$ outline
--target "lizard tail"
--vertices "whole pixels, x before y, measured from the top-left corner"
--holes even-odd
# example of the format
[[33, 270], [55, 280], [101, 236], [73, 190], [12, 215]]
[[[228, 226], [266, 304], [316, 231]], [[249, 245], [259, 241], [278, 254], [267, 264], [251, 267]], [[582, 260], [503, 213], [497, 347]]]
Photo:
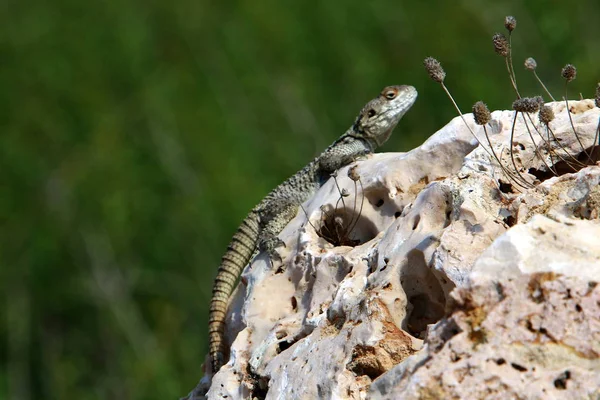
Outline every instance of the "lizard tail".
[[257, 213], [252, 211], [242, 223], [233, 237], [223, 257], [214, 282], [209, 318], [209, 349], [212, 365], [212, 372], [216, 373], [225, 363], [227, 344], [224, 336], [225, 322], [229, 299], [235, 284], [242, 270], [249, 261], [257, 246], [259, 231], [259, 218]]

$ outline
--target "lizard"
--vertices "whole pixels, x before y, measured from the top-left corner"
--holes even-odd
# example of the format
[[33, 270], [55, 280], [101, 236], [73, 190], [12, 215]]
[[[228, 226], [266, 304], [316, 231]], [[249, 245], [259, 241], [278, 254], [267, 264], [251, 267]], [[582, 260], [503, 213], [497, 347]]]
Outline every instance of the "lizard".
[[387, 141], [398, 122], [414, 103], [418, 93], [413, 86], [386, 86], [378, 96], [367, 103], [362, 109], [352, 126], [323, 152], [302, 169], [274, 189], [256, 206], [252, 209], [236, 231], [222, 259], [214, 282], [209, 314], [209, 353], [213, 375], [224, 365], [227, 352], [226, 340], [224, 336], [226, 315], [230, 296], [237, 280], [243, 269], [259, 251], [266, 251], [271, 260], [280, 259], [276, 249], [286, 244], [277, 236], [298, 211], [301, 204], [310, 198], [325, 181], [337, 170], [372, 152]]

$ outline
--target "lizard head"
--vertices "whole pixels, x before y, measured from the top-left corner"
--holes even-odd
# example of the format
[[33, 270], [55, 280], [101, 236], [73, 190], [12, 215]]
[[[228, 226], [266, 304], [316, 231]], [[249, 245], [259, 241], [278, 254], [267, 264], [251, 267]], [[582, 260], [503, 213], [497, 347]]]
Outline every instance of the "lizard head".
[[354, 134], [359, 138], [366, 140], [373, 149], [380, 146], [387, 141], [396, 125], [402, 117], [414, 103], [417, 97], [417, 92], [414, 87], [405, 85], [399, 86], [389, 86], [384, 88], [379, 96], [367, 103], [361, 111], [353, 127]]

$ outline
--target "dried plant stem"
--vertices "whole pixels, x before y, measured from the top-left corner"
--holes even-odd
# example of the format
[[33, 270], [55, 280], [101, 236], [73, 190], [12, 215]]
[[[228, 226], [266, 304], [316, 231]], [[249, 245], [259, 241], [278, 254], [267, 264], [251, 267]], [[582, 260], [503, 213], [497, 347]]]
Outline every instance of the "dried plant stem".
[[593, 152], [596, 146], [600, 146], [600, 137], [599, 139], [600, 133], [600, 116], [599, 118], [598, 125], [596, 131], [593, 144], [592, 151]]
[[518, 176], [514, 176], [503, 164], [501, 160], [497, 155], [493, 147], [490, 139], [485, 124], [483, 127], [485, 135], [489, 145], [494, 157], [497, 161], [499, 165], [502, 170], [513, 182], [519, 186], [524, 189], [529, 189], [529, 182], [523, 181], [526, 185], [518, 182], [521, 178]]
[[527, 181], [522, 176], [516, 164], [514, 157], [513, 145], [514, 133], [518, 112], [516, 110], [513, 118], [513, 122], [511, 130], [510, 141], [510, 155], [512, 164], [515, 170], [515, 171], [523, 181]]
[[[361, 193], [362, 195], [360, 208], [356, 219], [352, 225], [351, 226], [348, 232], [352, 232], [358, 222], [361, 215], [362, 215], [362, 211], [364, 203], [364, 189], [362, 183], [363, 182], [359, 179], [358, 181], [360, 185], [361, 189]], [[356, 189], [355, 191], [355, 201], [356, 199]], [[356, 187], [356, 180], [355, 182], [355, 189]]]
[[307, 219], [307, 221], [312, 228], [316, 231], [318, 232], [317, 228], [314, 226], [310, 220], [309, 216], [307, 212], [301, 203], [300, 207], [304, 213]]
[[[548, 154], [549, 154], [552, 166], [554, 164], [554, 160], [552, 159], [553, 155], [559, 158], [573, 168], [567, 160], [563, 158], [560, 154], [554, 151], [550, 142], [550, 131], [547, 130], [547, 140], [538, 129], [532, 118], [530, 114], [527, 114], [528, 118], [535, 130], [538, 135], [544, 143], [548, 150]], [[555, 140], [562, 149], [564, 150], [568, 157], [572, 158], [576, 162], [578, 162], [562, 145], [554, 136]], [[556, 168], [553, 169], [555, 170], [549, 169], [557, 176]]]
[[351, 218], [345, 229], [343, 230], [342, 237], [347, 237], [352, 230], [352, 226], [354, 223], [355, 216], [357, 221], [358, 221], [359, 216], [356, 215], [356, 206], [357, 188], [356, 181], [354, 181], [354, 200], [353, 209], [352, 213]]
[[571, 158], [575, 163], [579, 164], [583, 168], [584, 164], [580, 162], [571, 154], [569, 152], [556, 137], [551, 129], [546, 124], [547, 131], [547, 135], [548, 139], [544, 138], [542, 134], [538, 129], [531, 116], [532, 115], [528, 115], [529, 120], [536, 131], [545, 144], [548, 148], [548, 152], [551, 158], [551, 163], [553, 163], [552, 158], [553, 154], [569, 165], [572, 168], [576, 171], [570, 163], [570, 162], [561, 156], [560, 153], [554, 151], [551, 145], [550, 140], [550, 132], [552, 135], [554, 140], [562, 150], [566, 153], [567, 157]]
[[518, 98], [521, 98], [520, 94], [517, 87], [516, 76], [514, 72], [514, 69], [512, 59], [512, 32], [509, 32], [509, 36], [508, 41], [509, 39], [508, 54], [506, 58], [505, 57], [506, 63], [506, 65], [512, 85], [516, 93]]
[[[334, 181], [338, 191], [340, 195], [340, 199], [339, 198], [338, 201], [339, 204], [339, 200], [341, 200], [342, 203], [345, 210], [346, 206], [343, 197], [343, 193], [338, 183], [336, 175], [333, 175]], [[336, 205], [335, 209], [337, 212], [337, 204], [338, 206], [337, 202]], [[335, 215], [335, 212], [334, 213]]]
[[510, 66], [509, 61], [509, 57], [505, 58], [505, 62], [506, 66], [512, 86], [518, 98], [522, 98], [521, 97], [517, 88], [516, 83], [513, 78], [513, 75], [512, 75]]
[[477, 137], [465, 119], [463, 114], [450, 93], [443, 82], [440, 82], [440, 84], [444, 90], [454, 106], [459, 115], [471, 134], [475, 139], [480, 146], [488, 153], [488, 155], [492, 156], [492, 155], [489, 150], [488, 151], [485, 147]]
[[[352, 222], [354, 218], [354, 215], [356, 215], [356, 207], [357, 201], [356, 203], [357, 195], [357, 186], [356, 181], [353, 181], [354, 185], [354, 195], [353, 210], [352, 214], [353, 216], [349, 225], [349, 226], [352, 225]], [[364, 192], [363, 194], [363, 199], [364, 197]], [[358, 217], [357, 218], [358, 220]]]
[[550, 171], [556, 176], [558, 174], [550, 167], [542, 156], [534, 139], [526, 119], [524, 115], [522, 115], [523, 119], [525, 125], [530, 138], [534, 146], [534, 151], [536, 155], [544, 164], [548, 169]]
[[565, 85], [565, 94], [564, 98], [566, 105], [566, 110], [569, 120], [571, 127], [576, 138], [583, 152], [588, 157], [588, 161], [592, 163], [591, 156], [586, 150], [580, 139], [579, 135], [578, 135], [574, 125], [569, 107], [568, 100], [568, 82], [566, 82]]
[[544, 84], [541, 80], [534, 69], [532, 71], [534, 75], [537, 80], [541, 85], [552, 101], [556, 101], [552, 95]]
[[[571, 168], [575, 173], [578, 169], [574, 167], [572, 166], [575, 165], [580, 168], [584, 166], [584, 165], [571, 155], [568, 151], [562, 144], [555, 135], [552, 129], [548, 126], [546, 126], [547, 132], [549, 138], [550, 134], [551, 134], [554, 140], [571, 160], [571, 161], [568, 160], [564, 158], [558, 152], [554, 153]], [[571, 162], [572, 160], [573, 164]]]

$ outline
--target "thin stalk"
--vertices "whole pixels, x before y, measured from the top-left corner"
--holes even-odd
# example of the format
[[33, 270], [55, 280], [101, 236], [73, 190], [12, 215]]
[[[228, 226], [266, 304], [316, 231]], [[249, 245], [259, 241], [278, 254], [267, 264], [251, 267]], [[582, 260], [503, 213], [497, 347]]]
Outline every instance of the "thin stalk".
[[534, 139], [526, 119], [524, 115], [522, 115], [524, 122], [530, 138], [534, 146], [534, 151], [536, 155], [552, 173], [556, 176], [557, 174], [547, 163], [540, 153], [536, 143]]
[[443, 82], [440, 82], [440, 84], [444, 90], [454, 106], [459, 115], [471, 134], [475, 139], [480, 146], [488, 153], [488, 155], [492, 156], [492, 154], [485, 147], [477, 137], [467, 122], [463, 115], [463, 114], [454, 100], [449, 91], [446, 87]]
[[[565, 152], [568, 157], [570, 157], [573, 164], [580, 168], [585, 167], [585, 164], [582, 163], [578, 160], [571, 154], [569, 152], [562, 144], [555, 135], [552, 129], [548, 126], [547, 125], [547, 129], [552, 136], [554, 140], [561, 148]], [[574, 172], [578, 171], [571, 165], [571, 162], [561, 158], [561, 159], [569, 164], [574, 171]], [[559, 152], [555, 154], [559, 155]]]
[[[542, 140], [548, 149], [548, 153], [550, 157], [552, 166], [554, 163], [553, 158], [552, 160], [553, 155], [559, 158], [566, 163], [572, 168], [576, 171], [569, 162], [565, 159], [558, 153], [554, 151], [550, 142], [550, 131], [547, 125], [547, 139], [543, 137], [542, 133], [539, 131], [530, 114], [527, 114], [529, 119], [531, 123], [538, 135]], [[556, 138], [552, 132], [554, 139], [559, 146], [564, 150], [566, 154], [576, 162], [579, 163], [579, 161], [574, 158], [564, 147]], [[552, 172], [556, 175], [558, 175], [555, 167]], [[582, 167], [584, 165], [580, 163]]]
[[568, 82], [566, 82], [565, 85], [565, 95], [564, 99], [566, 103], [566, 111], [568, 115], [571, 127], [580, 146], [588, 158], [588, 161], [591, 162], [591, 158], [590, 154], [588, 154], [579, 137], [574, 126], [574, 125], [569, 107], [568, 100]]
[[361, 187], [361, 192], [362, 196], [361, 203], [357, 219], [355, 221], [350, 230], [350, 232], [354, 229], [359, 219], [360, 215], [362, 215], [362, 211], [364, 202], [364, 190], [361, 179], [358, 180]]
[[514, 70], [512, 60], [512, 35], [510, 31], [509, 33], [509, 39], [508, 56], [509, 57], [505, 58], [507, 68], [512, 85], [516, 93], [518, 98], [521, 98], [520, 94], [517, 87], [516, 76], [514, 72]]
[[[502, 163], [501, 160], [496, 154], [491, 143], [491, 141], [487, 132], [486, 126], [484, 125], [483, 127], [485, 135], [491, 150], [494, 156], [494, 157], [498, 162], [500, 167], [505, 174], [519, 186], [523, 188], [524, 189], [528, 189], [528, 187], [523, 185], [523, 184], [518, 182], [518, 178], [520, 179], [520, 177], [515, 177]], [[526, 182], [524, 183], [528, 184], [530, 183]]]
[[314, 226], [310, 220], [309, 216], [307, 212], [301, 203], [300, 207], [304, 213], [307, 219], [307, 221], [313, 229], [317, 232], [318, 232], [317, 228]]
[[510, 150], [510, 155], [512, 163], [513, 166], [517, 174], [521, 175], [518, 168], [517, 169], [516, 163], [514, 158], [513, 145], [514, 131], [518, 112], [516, 110], [514, 115], [510, 138], [510, 145], [509, 143]]
[[361, 216], [356, 216], [356, 206], [357, 202], [356, 203], [357, 193], [357, 185], [355, 180], [354, 182], [354, 196], [353, 209], [351, 219], [349, 224], [348, 225], [348, 229], [344, 231], [344, 235], [346, 236], [350, 234], [352, 230], [351, 226], [355, 223], [354, 222], [355, 215], [357, 220]]
[[[342, 202], [344, 209], [346, 208], [345, 201], [344, 203], [342, 191], [339, 186], [336, 176], [334, 174], [333, 179], [334, 177], [334, 181], [340, 195], [340, 198]], [[337, 209], [337, 203], [336, 205], [336, 211]]]
[[548, 95], [550, 97], [552, 101], [556, 101], [552, 95], [544, 84], [541, 80], [537, 74], [535, 70], [533, 70], [533, 73], [536, 78], [543, 88]]

